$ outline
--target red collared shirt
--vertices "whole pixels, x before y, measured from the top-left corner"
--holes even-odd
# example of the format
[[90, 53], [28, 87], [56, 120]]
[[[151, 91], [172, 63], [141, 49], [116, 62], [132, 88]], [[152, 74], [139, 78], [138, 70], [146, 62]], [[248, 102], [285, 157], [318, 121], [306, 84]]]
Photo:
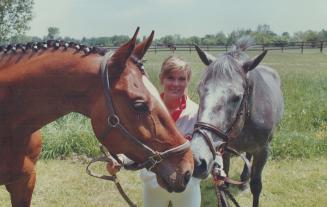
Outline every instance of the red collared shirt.
[[[177, 109], [172, 113], [171, 114], [172, 117], [175, 122], [178, 120], [181, 114], [186, 107], [186, 102], [187, 96], [184, 95], [181, 99], [182, 99], [181, 102], [181, 103], [178, 109]], [[161, 93], [160, 95], [163, 100], [164, 94], [165, 93]]]

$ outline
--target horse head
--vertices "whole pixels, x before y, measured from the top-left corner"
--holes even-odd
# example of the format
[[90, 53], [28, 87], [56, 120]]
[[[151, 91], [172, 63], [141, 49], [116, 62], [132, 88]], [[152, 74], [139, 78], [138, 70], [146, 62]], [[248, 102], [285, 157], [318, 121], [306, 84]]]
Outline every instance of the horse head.
[[113, 154], [124, 154], [135, 162], [139, 164], [139, 168], [144, 167], [156, 173], [158, 182], [163, 187], [169, 191], [174, 191], [179, 192], [184, 190], [192, 174], [193, 168], [193, 160], [189, 145], [187, 141], [177, 129], [169, 113], [161, 99], [159, 93], [149, 80], [144, 70], [142, 59], [151, 44], [154, 33], [153, 31], [149, 37], [139, 44], [136, 44], [137, 30], [132, 39], [120, 47], [113, 53], [108, 55], [107, 59], [102, 63], [102, 70], [103, 90], [95, 97], [96, 106], [92, 111], [92, 124], [96, 135], [101, 143]]
[[[201, 178], [206, 178], [210, 172], [217, 156], [222, 156], [219, 152], [227, 142], [239, 135], [244, 125], [248, 109], [249, 86], [247, 77], [247, 73], [252, 70], [261, 62], [267, 51], [265, 51], [254, 59], [250, 60], [241, 52], [247, 48], [245, 44], [238, 44], [245, 47], [235, 48], [230, 52], [224, 54], [217, 58], [202, 50], [197, 46], [195, 46], [199, 56], [202, 61], [207, 67], [207, 69], [203, 76], [201, 81], [198, 86], [198, 92], [200, 101], [199, 106], [198, 119], [192, 139], [191, 146], [195, 163], [194, 176]], [[222, 166], [221, 157], [218, 165]]]

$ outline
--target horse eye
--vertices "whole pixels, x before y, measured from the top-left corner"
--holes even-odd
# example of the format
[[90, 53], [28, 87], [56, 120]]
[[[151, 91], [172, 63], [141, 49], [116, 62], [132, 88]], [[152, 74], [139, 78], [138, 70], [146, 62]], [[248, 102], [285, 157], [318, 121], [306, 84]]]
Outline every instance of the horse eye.
[[148, 106], [144, 100], [136, 100], [133, 105], [134, 109], [139, 112], [145, 113], [149, 111], [149, 110]]

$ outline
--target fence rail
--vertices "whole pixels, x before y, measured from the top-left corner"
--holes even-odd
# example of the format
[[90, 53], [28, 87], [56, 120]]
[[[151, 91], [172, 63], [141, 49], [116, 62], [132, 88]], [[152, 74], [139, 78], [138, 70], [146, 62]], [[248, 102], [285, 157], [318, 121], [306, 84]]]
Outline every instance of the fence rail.
[[[322, 53], [327, 47], [327, 41], [321, 41], [319, 42], [292, 42], [284, 43], [262, 44], [257, 44], [249, 49], [249, 51], [261, 51], [266, 49], [271, 50], [279, 50], [283, 52], [287, 50], [300, 50], [301, 53], [303, 53], [305, 49], [316, 49]], [[148, 51], [158, 53], [156, 52], [172, 51], [170, 52], [181, 51], [187, 51], [191, 52], [196, 50], [193, 44], [163, 44], [155, 43], [150, 46], [150, 47]], [[231, 47], [233, 45], [197, 45], [201, 48], [207, 51], [228, 51]], [[119, 47], [106, 47], [109, 49], [114, 50], [118, 48]]]

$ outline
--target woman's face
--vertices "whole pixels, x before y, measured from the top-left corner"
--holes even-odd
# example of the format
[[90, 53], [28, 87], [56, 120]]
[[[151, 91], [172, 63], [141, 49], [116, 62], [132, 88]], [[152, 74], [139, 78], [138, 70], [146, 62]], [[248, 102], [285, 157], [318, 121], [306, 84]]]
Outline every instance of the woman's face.
[[166, 98], [175, 99], [181, 98], [186, 92], [189, 79], [188, 81], [188, 78], [187, 71], [185, 70], [172, 70], [172, 71], [160, 79], [161, 80], [161, 84], [163, 87], [163, 91], [165, 95]]

